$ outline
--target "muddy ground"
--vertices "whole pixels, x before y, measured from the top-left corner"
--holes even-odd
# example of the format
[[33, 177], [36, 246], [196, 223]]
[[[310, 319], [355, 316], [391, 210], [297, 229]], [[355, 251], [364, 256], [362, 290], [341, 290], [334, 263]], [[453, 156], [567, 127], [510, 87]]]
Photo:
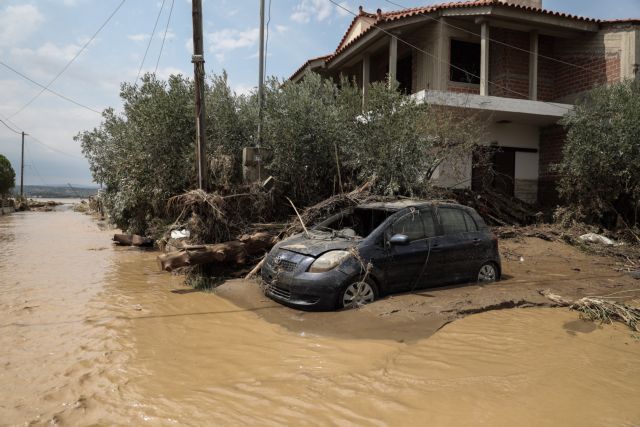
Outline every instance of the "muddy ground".
[[446, 324], [470, 314], [500, 309], [535, 307], [550, 307], [554, 304], [539, 293], [548, 288], [554, 293], [571, 299], [614, 294], [627, 304], [640, 306], [640, 281], [627, 272], [622, 272], [622, 263], [617, 259], [589, 254], [559, 241], [552, 242], [534, 237], [523, 237], [499, 241], [503, 265], [503, 280], [490, 284], [468, 284], [428, 289], [410, 293], [387, 296], [368, 306], [355, 310], [330, 313], [311, 313], [285, 308], [265, 297], [257, 281], [231, 280], [216, 289], [215, 293], [244, 308], [251, 309], [270, 322], [282, 325], [296, 333], [312, 333], [365, 338], [388, 338], [391, 334], [399, 341], [412, 341], [430, 336]]

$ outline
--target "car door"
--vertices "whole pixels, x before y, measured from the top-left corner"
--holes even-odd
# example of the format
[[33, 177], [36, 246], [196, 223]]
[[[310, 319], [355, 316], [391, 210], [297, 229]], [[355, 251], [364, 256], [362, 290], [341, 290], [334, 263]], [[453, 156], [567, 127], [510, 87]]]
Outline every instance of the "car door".
[[437, 268], [436, 275], [440, 283], [454, 283], [467, 279], [472, 247], [466, 235], [468, 230], [462, 210], [454, 207], [439, 207], [436, 211], [439, 224], [439, 238], [434, 240], [431, 249], [432, 254], [436, 254], [435, 258], [438, 263]]
[[[387, 291], [395, 292], [409, 290], [415, 285], [417, 281], [425, 263], [427, 255], [427, 248], [424, 228], [422, 220], [421, 212], [417, 210], [413, 210], [401, 216], [391, 224], [385, 233], [386, 247], [389, 259], [387, 263], [385, 273]], [[388, 240], [395, 234], [406, 235], [409, 239], [409, 243], [405, 245], [391, 245]]]

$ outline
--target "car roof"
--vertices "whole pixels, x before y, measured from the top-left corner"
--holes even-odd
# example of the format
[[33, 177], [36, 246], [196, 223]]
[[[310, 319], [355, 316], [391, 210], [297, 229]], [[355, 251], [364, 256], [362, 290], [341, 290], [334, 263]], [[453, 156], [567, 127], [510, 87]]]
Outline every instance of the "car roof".
[[389, 202], [374, 202], [362, 204], [355, 207], [358, 209], [366, 209], [390, 211], [398, 211], [407, 208], [422, 208], [436, 205], [439, 206], [443, 206], [461, 208], [465, 206], [447, 201], [435, 200], [424, 200], [403, 199]]

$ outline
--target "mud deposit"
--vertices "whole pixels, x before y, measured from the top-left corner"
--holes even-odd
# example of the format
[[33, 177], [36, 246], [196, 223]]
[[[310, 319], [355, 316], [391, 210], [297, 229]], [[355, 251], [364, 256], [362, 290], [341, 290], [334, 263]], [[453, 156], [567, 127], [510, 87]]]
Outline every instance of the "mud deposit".
[[432, 333], [457, 314], [455, 306], [473, 307], [498, 301], [509, 287], [533, 293], [537, 287], [559, 287], [579, 293], [598, 286], [615, 291], [620, 281], [608, 265], [593, 265], [593, 259], [559, 261], [554, 274], [569, 274], [575, 268], [583, 268], [585, 278], [550, 276], [542, 283], [533, 260], [509, 264], [510, 279], [492, 287], [458, 287], [390, 298], [359, 311], [320, 314], [302, 313], [278, 306], [260, 296], [251, 282], [230, 282], [213, 293], [194, 292], [182, 285], [182, 278], [157, 271], [156, 253], [110, 246], [111, 231], [101, 230], [91, 218], [68, 210], [44, 213], [18, 213], [0, 219], [0, 424], [127, 425], [448, 425], [615, 426], [640, 424], [638, 393], [640, 389], [640, 339], [623, 326], [598, 326], [578, 320], [577, 314], [565, 310], [540, 308], [492, 311], [462, 318]]

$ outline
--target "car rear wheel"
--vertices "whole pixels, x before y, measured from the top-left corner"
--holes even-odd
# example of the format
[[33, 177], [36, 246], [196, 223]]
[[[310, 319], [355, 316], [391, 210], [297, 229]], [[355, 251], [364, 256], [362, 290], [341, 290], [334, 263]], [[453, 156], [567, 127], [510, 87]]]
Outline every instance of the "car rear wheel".
[[376, 297], [376, 291], [374, 285], [367, 281], [358, 280], [352, 283], [345, 288], [341, 295], [339, 302], [342, 308], [356, 308], [370, 303], [374, 301]]
[[498, 273], [496, 265], [491, 262], [483, 264], [478, 273], [477, 278], [478, 282], [486, 283], [495, 282], [498, 277]]

